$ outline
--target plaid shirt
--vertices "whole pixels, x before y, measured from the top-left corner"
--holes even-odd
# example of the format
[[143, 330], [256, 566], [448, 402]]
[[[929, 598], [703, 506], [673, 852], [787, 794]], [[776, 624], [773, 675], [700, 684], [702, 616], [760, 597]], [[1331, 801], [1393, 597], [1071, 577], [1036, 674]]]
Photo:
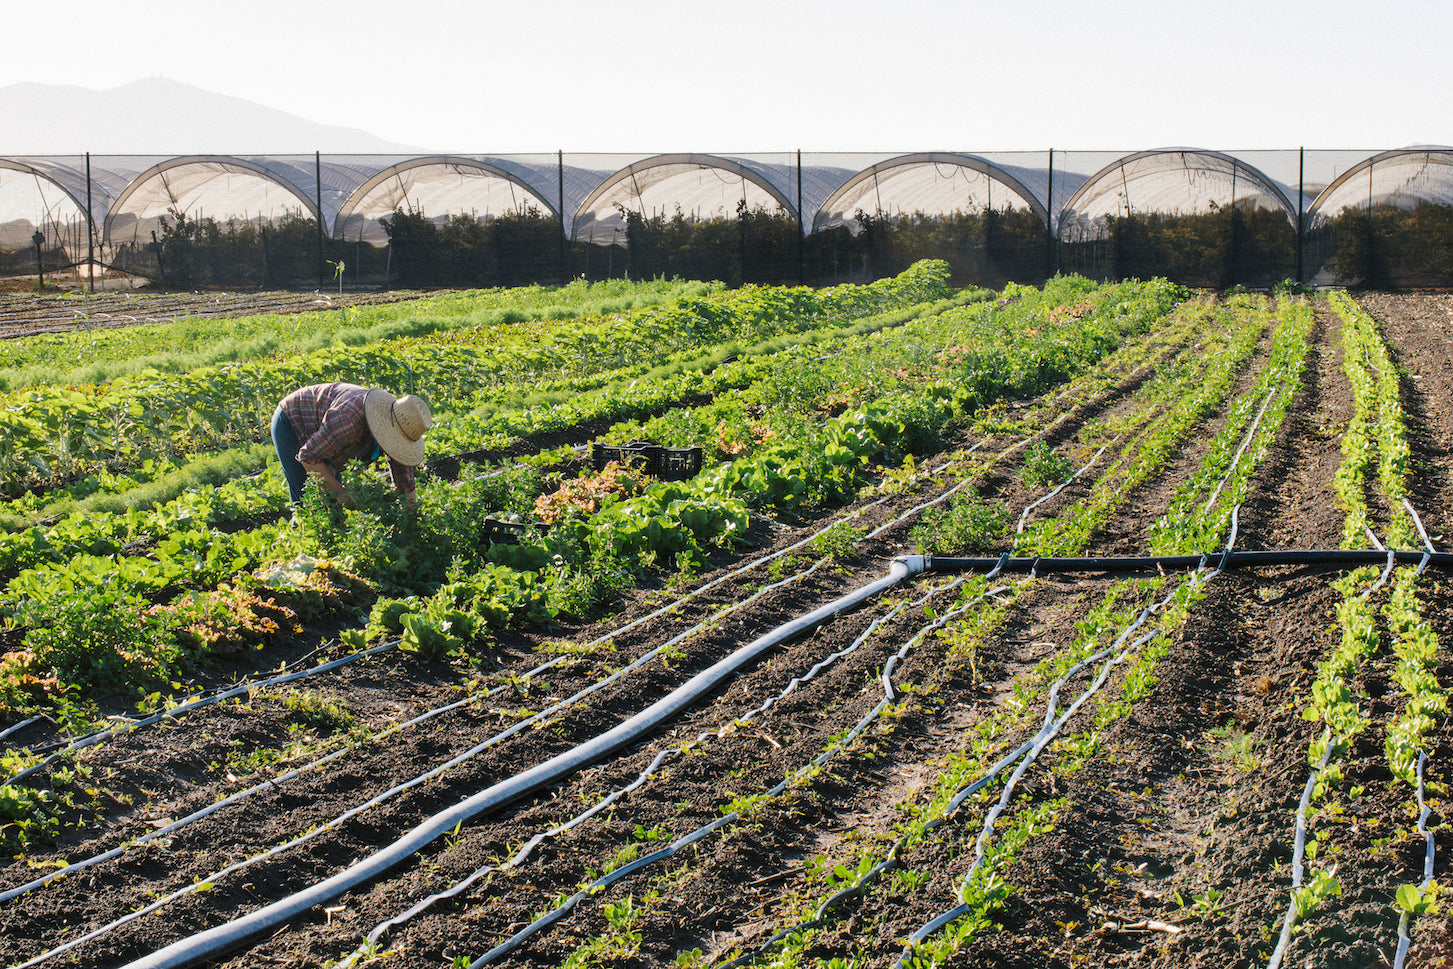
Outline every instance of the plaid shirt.
[[[303, 387], [286, 396], [279, 405], [303, 444], [295, 457], [301, 462], [326, 464], [337, 475], [348, 460], [356, 458], [368, 462], [377, 444], [368, 427], [365, 412], [366, 388], [347, 383], [332, 383]], [[415, 491], [415, 469], [389, 459], [393, 484], [398, 491], [406, 493]]]

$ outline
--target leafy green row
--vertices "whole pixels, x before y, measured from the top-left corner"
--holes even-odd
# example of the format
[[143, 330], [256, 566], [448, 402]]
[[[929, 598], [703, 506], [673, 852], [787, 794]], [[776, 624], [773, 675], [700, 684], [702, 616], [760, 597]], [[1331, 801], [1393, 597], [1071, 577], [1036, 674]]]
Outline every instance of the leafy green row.
[[[1251, 475], [1280, 429], [1287, 411], [1300, 386], [1308, 348], [1308, 336], [1315, 313], [1305, 300], [1287, 300], [1281, 303], [1268, 361], [1251, 389], [1233, 404], [1221, 431], [1215, 436], [1197, 472], [1178, 488], [1165, 515], [1151, 529], [1151, 550], [1157, 554], [1179, 554], [1212, 551], [1224, 542], [1233, 509], [1241, 502], [1250, 487]], [[1254, 437], [1237, 448], [1256, 414]], [[1261, 302], [1253, 312], [1263, 316], [1268, 308]]]
[[[1415, 547], [1415, 527], [1403, 503], [1407, 499], [1410, 448], [1398, 392], [1397, 371], [1374, 321], [1345, 294], [1339, 292], [1328, 297], [1343, 323], [1344, 366], [1354, 389], [1355, 413], [1344, 438], [1345, 466], [1356, 467], [1344, 475], [1339, 468], [1338, 493], [1348, 511], [1349, 527], [1344, 532], [1344, 545], [1353, 542], [1352, 521], [1366, 522], [1365, 485], [1368, 443], [1372, 428], [1377, 427], [1378, 475], [1380, 494], [1387, 503], [1392, 517], [1387, 545], [1397, 548]], [[1417, 589], [1417, 569], [1401, 567], [1394, 578], [1391, 594], [1381, 610], [1398, 660], [1393, 679], [1405, 699], [1399, 714], [1386, 728], [1385, 751], [1393, 775], [1414, 785], [1417, 754], [1435, 727], [1434, 716], [1448, 714], [1447, 698], [1434, 673], [1441, 659], [1439, 641]], [[1357, 531], [1354, 538], [1360, 540], [1365, 532]]]
[[1374, 321], [1342, 291], [1329, 293], [1328, 301], [1343, 322], [1343, 367], [1353, 390], [1354, 414], [1341, 442], [1345, 458], [1335, 481], [1336, 492], [1347, 513], [1342, 548], [1366, 548], [1369, 513], [1366, 502], [1368, 471], [1373, 465], [1375, 447], [1377, 479], [1390, 516], [1387, 544], [1395, 548], [1416, 548], [1417, 541], [1414, 526], [1401, 504], [1408, 494], [1406, 479], [1409, 469], [1409, 447], [1401, 404], [1398, 374]]
[[222, 364], [175, 375], [147, 372], [88, 389], [53, 387], [15, 394], [0, 412], [0, 483], [9, 482], [11, 490], [38, 479], [68, 480], [92, 464], [127, 468], [148, 457], [214, 449], [238, 441], [259, 441], [278, 400], [297, 386], [337, 379], [420, 394], [444, 408], [486, 386], [589, 373], [644, 361], [658, 362], [677, 352], [736, 339], [757, 340], [774, 334], [809, 329], [824, 319], [862, 316], [947, 296], [947, 266], [926, 260], [890, 280], [818, 291], [783, 287], [752, 288], [690, 299], [588, 324], [555, 325], [534, 340], [497, 349], [490, 343], [391, 340], [362, 347], [334, 346], [277, 362]]
[[[1345, 809], [1339, 794], [1346, 778], [1343, 762], [1353, 743], [1372, 723], [1362, 712], [1367, 697], [1351, 686], [1366, 664], [1376, 656], [1383, 645], [1371, 596], [1380, 584], [1376, 567], [1356, 569], [1335, 584], [1341, 597], [1335, 608], [1341, 640], [1319, 667], [1303, 717], [1322, 726], [1308, 750], [1313, 786], [1306, 804], [1306, 829], [1312, 836], [1304, 848], [1310, 874], [1301, 884], [1294, 884], [1287, 923], [1289, 927], [1306, 919], [1342, 890], [1335, 873], [1343, 846], [1337, 843], [1338, 822]], [[1346, 515], [1341, 545], [1346, 548], [1367, 548], [1370, 536], [1368, 498], [1371, 491], [1387, 504], [1391, 519], [1387, 543], [1392, 547], [1409, 547], [1414, 528], [1399, 499], [1407, 494], [1408, 448], [1395, 368], [1375, 324], [1343, 292], [1329, 294], [1329, 303], [1343, 321], [1343, 366], [1352, 388], [1354, 412], [1341, 440], [1344, 459], [1335, 476], [1334, 489]], [[1430, 677], [1428, 647], [1436, 654], [1436, 638], [1427, 639], [1414, 586], [1414, 569], [1403, 569], [1385, 613], [1403, 644], [1402, 651], [1408, 659], [1395, 680], [1419, 691], [1387, 731], [1385, 749], [1394, 774], [1407, 780], [1421, 738], [1431, 727], [1430, 711], [1447, 708], [1443, 697], [1429, 701]], [[1353, 800], [1364, 792], [1361, 784], [1346, 791]]]
[[[1212, 334], [1198, 350], [1203, 355], [1179, 367], [1167, 369], [1145, 389], [1147, 394], [1160, 394], [1169, 404], [1120, 450], [1089, 494], [1072, 509], [1027, 528], [1015, 543], [1017, 554], [1062, 555], [1087, 547], [1094, 534], [1110, 519], [1132, 489], [1160, 472], [1201, 421], [1215, 410], [1229, 394], [1245, 361], [1251, 356], [1266, 325], [1265, 316], [1239, 301], [1215, 311], [1216, 318], [1225, 323], [1224, 339]], [[1213, 312], [1200, 303], [1184, 310], [1196, 313]], [[1142, 419], [1154, 412], [1141, 411]]]
[[516, 323], [607, 316], [686, 297], [702, 296], [718, 290], [721, 284], [659, 280], [639, 282], [612, 280], [594, 283], [579, 281], [560, 287], [533, 286], [430, 295], [395, 303], [299, 313], [196, 319], [27, 337], [0, 343], [0, 392], [14, 392], [48, 384], [72, 386], [103, 384], [137, 372], [181, 373], [211, 365], [307, 353], [341, 341], [352, 345], [456, 331], [503, 340], [529, 339], [530, 328], [511, 328]]

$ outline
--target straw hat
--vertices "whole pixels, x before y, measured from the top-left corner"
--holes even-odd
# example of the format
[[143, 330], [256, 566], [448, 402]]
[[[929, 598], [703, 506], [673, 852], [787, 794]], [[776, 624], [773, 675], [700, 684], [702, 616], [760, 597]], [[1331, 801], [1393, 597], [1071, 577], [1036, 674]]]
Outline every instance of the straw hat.
[[380, 448], [388, 457], [405, 466], [416, 466], [423, 461], [425, 450], [424, 434], [432, 424], [432, 415], [425, 401], [413, 394], [396, 398], [386, 391], [376, 388], [368, 390], [365, 400], [365, 413], [368, 426]]

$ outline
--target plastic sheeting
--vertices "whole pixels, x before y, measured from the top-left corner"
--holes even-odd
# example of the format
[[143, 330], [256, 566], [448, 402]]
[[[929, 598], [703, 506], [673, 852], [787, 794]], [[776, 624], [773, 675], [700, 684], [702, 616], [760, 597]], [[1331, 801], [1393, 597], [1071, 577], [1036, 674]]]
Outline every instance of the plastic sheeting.
[[344, 201], [370, 173], [353, 165], [335, 162], [319, 163], [307, 156], [275, 156], [252, 158], [217, 156], [189, 156], [164, 160], [138, 175], [114, 201], [105, 217], [103, 239], [108, 245], [149, 242], [151, 233], [160, 231], [161, 220], [179, 211], [194, 219], [208, 218], [223, 226], [232, 223], [265, 224], [288, 215], [317, 219], [321, 211], [324, 226], [329, 226]]
[[1295, 226], [1298, 208], [1291, 202], [1286, 189], [1252, 166], [1221, 152], [1188, 148], [1143, 151], [1114, 161], [1089, 178], [1067, 202], [1057, 224], [1060, 238], [1074, 240], [1104, 236], [1110, 219], [1139, 214], [1200, 215], [1222, 207], [1281, 209]]
[[923, 153], [899, 156], [873, 165], [850, 178], [826, 199], [813, 220], [813, 232], [845, 225], [855, 236], [861, 229], [856, 213], [887, 217], [915, 215], [939, 216], [988, 210], [1031, 209], [1047, 226], [1049, 215], [1045, 204], [1049, 187], [1049, 171], [1022, 167], [1006, 168], [978, 156], [948, 153]]
[[610, 245], [625, 245], [627, 211], [649, 218], [673, 218], [676, 214], [698, 221], [735, 218], [740, 204], [753, 211], [781, 212], [795, 219], [802, 218], [799, 208], [810, 215], [836, 186], [851, 175], [850, 171], [702, 154], [660, 155], [635, 162], [609, 176], [581, 205], [570, 236], [577, 242]]
[[575, 218], [574, 208], [602, 179], [605, 173], [557, 163], [556, 159], [520, 160], [495, 157], [430, 156], [396, 162], [368, 179], [342, 206], [332, 229], [336, 238], [385, 245], [388, 237], [379, 220], [399, 210], [420, 214], [441, 224], [454, 215], [467, 215], [484, 222], [503, 215], [535, 212], [560, 218], [563, 191], [567, 234]]
[[1453, 148], [1433, 146], [1393, 150], [1378, 154], [1348, 169], [1330, 183], [1314, 201], [1309, 214], [1308, 228], [1319, 228], [1346, 210], [1388, 207], [1411, 209], [1422, 203], [1453, 205]]

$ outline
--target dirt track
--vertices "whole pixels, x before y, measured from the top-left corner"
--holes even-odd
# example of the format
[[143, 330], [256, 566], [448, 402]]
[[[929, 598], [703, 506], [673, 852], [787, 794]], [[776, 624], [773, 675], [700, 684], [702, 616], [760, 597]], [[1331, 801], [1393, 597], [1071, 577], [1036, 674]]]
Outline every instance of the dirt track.
[[[1102, 752], [1073, 773], [1055, 770], [1056, 748], [1019, 783], [1025, 803], [1059, 804], [1050, 829], [1031, 839], [1002, 875], [1011, 890], [993, 921], [955, 960], [956, 965], [1205, 967], [1264, 965], [1287, 905], [1295, 813], [1314, 727], [1299, 717], [1319, 661], [1336, 644], [1334, 573], [1307, 568], [1223, 573], [1173, 638], [1148, 695], [1099, 739]], [[882, 574], [886, 560], [907, 550], [909, 520], [862, 544], [856, 559], [827, 565], [730, 616], [614, 685], [286, 852], [218, 878], [216, 872], [332, 819], [585, 687], [722, 608], [809, 564], [802, 554], [721, 582], [676, 612], [647, 619], [594, 653], [526, 679], [545, 640], [593, 641], [831, 520], [800, 523], [758, 522], [755, 549], [718, 557], [717, 570], [675, 587], [643, 590], [610, 622], [499, 642], [500, 691], [370, 744], [98, 865], [0, 904], [0, 951], [12, 965], [123, 915], [150, 899], [201, 881], [215, 882], [45, 964], [113, 967], [325, 877], [469, 795], [607, 729], [744, 642]], [[922, 606], [899, 613], [856, 649], [756, 716], [751, 711], [864, 632], [886, 606], [858, 610], [784, 647], [638, 746], [438, 840], [411, 862], [264, 937], [225, 966], [319, 966], [347, 955], [373, 927], [477, 871], [477, 881], [385, 936], [388, 966], [466, 965], [599, 875], [720, 818], [736, 798], [765, 792], [818, 755], [881, 700], [883, 664], [928, 621]], [[933, 637], [907, 652], [894, 674], [900, 702], [851, 749], [745, 818], [596, 894], [497, 962], [509, 966], [558, 965], [617, 921], [622, 942], [592, 952], [596, 964], [718, 964], [763, 944], [782, 926], [810, 918], [827, 867], [889, 842], [947, 765], [973, 745], [975, 725], [1015, 701], [1014, 679], [1069, 645], [1116, 579], [1049, 575], [1027, 584], [968, 664]], [[299, 723], [275, 690], [206, 708], [176, 723], [129, 732], [87, 754], [102, 824], [62, 837], [55, 857], [73, 861], [148, 832], [330, 750], [326, 733]], [[1389, 964], [1397, 937], [1391, 892], [1420, 876], [1422, 844], [1406, 836], [1409, 789], [1391, 786], [1378, 738], [1370, 736], [1348, 755], [1348, 783], [1367, 786], [1338, 824], [1340, 895], [1303, 925], [1285, 964], [1325, 969]], [[1301, 391], [1241, 513], [1238, 548], [1336, 548], [1342, 523], [1331, 489], [1351, 404], [1336, 316], [1321, 309]], [[1363, 304], [1381, 322], [1400, 364], [1418, 471], [1414, 504], [1439, 547], [1453, 520], [1453, 297], [1369, 295]], [[903, 849], [902, 868], [924, 874], [838, 905], [805, 956], [893, 966], [909, 933], [954, 905], [984, 814], [978, 807]], [[375, 733], [463, 696], [459, 671], [392, 652], [347, 666], [311, 687], [346, 696], [360, 724]], [[1130, 496], [1094, 551], [1135, 551], [1220, 424], [1217, 414], [1164, 474]], [[1072, 413], [1051, 439], [1066, 446], [1082, 428], [1128, 410], [1148, 374], [1127, 371], [1110, 390], [1060, 405]], [[514, 868], [501, 867], [526, 842], [636, 781], [657, 755], [687, 744], [649, 779], [598, 814], [546, 840]], [[947, 473], [861, 511], [853, 524], [872, 529], [956, 483]], [[1358, 682], [1374, 720], [1389, 715], [1391, 661], [1383, 655]], [[1031, 498], [1006, 465], [983, 470], [979, 490], [1017, 509]], [[1441, 642], [1453, 642], [1451, 592], [1430, 580], [1422, 587]], [[1424, 921], [1408, 965], [1426, 965], [1448, 948], [1446, 929]], [[45, 874], [37, 858], [0, 868], [0, 890]], [[1440, 776], [1453, 758], [1445, 727], [1429, 759]], [[293, 743], [293, 760], [265, 764], [259, 755]], [[962, 439], [924, 467], [958, 458]], [[1243, 742], [1248, 759], [1227, 756], [1229, 738]], [[951, 590], [931, 601], [938, 613], [952, 605]], [[916, 596], [948, 577], [914, 582]], [[1074, 489], [1039, 514], [1076, 500]], [[1450, 846], [1439, 833], [1440, 871]]]

